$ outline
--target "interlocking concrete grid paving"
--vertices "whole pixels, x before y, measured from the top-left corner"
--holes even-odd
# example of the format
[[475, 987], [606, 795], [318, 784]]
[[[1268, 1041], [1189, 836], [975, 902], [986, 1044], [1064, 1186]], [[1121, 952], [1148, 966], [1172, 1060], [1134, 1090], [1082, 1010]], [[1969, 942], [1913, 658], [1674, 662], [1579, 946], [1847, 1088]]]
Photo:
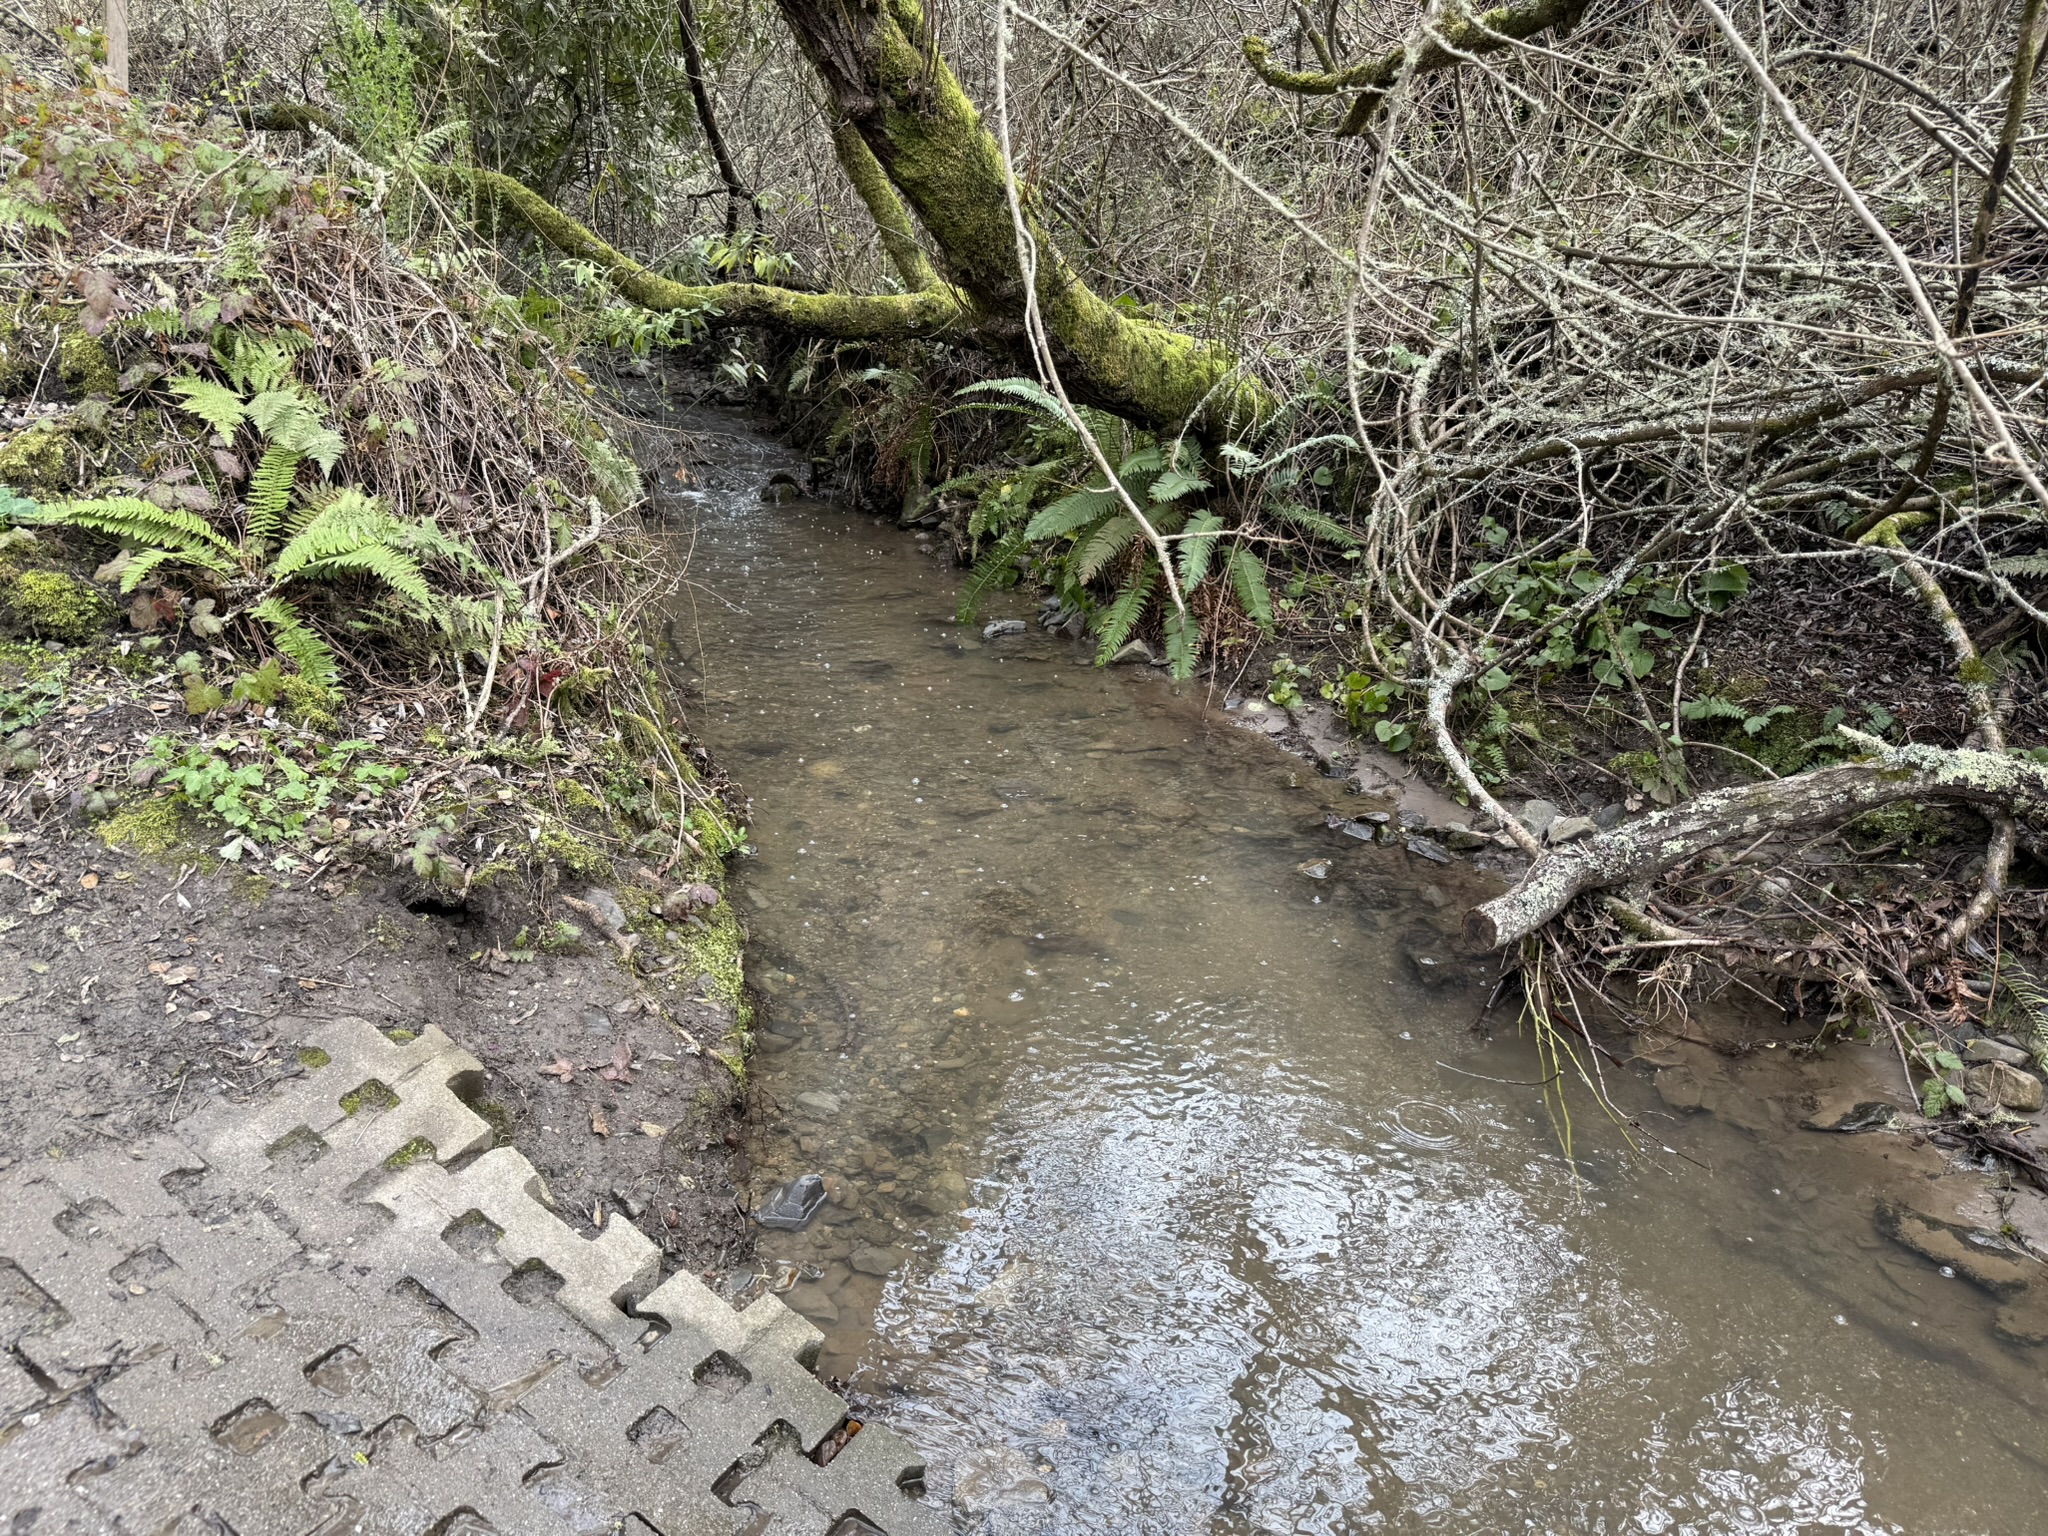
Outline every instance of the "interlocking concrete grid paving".
[[463, 1102], [481, 1067], [435, 1028], [401, 1045], [362, 1019], [337, 1018], [302, 1028], [304, 1075], [254, 1107], [213, 1106], [162, 1138], [0, 1174], [0, 1505], [8, 1532], [230, 1533], [234, 1536], [461, 1536], [620, 1532], [674, 1536], [937, 1536], [952, 1523], [922, 1499], [922, 1466], [906, 1441], [871, 1423], [846, 1438], [847, 1407], [809, 1373], [821, 1335], [772, 1295], [736, 1312], [688, 1273], [659, 1283], [654, 1245], [621, 1220], [586, 1240], [550, 1212], [538, 1173]]

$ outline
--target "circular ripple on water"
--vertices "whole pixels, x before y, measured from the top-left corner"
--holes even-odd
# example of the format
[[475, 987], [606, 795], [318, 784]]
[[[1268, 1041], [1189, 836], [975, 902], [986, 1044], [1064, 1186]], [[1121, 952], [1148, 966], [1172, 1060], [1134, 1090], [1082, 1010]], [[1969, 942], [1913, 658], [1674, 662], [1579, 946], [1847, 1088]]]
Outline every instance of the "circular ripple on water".
[[1388, 1115], [1390, 1131], [1397, 1140], [1409, 1146], [1426, 1150], [1446, 1150], [1462, 1144], [1468, 1133], [1464, 1118], [1453, 1108], [1430, 1101], [1415, 1099], [1397, 1104]]

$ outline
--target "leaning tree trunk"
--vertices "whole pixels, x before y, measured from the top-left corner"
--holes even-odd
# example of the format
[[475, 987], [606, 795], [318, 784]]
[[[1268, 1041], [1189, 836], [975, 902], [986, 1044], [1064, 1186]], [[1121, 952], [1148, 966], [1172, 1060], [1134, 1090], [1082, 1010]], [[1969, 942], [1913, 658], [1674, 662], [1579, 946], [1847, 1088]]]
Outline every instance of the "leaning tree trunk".
[[1723, 843], [1802, 829], [1818, 829], [1883, 806], [1916, 799], [1961, 802], [2031, 820], [2048, 819], [2048, 765], [2001, 753], [1916, 746], [1893, 748], [1859, 733], [1847, 732], [1876, 759], [1713, 791], [1542, 857], [1514, 889], [1471, 910], [1464, 925], [1468, 941], [1487, 950], [1512, 944], [1552, 920], [1579, 894], [1648, 879]]
[[[1026, 284], [1018, 253], [1000, 149], [944, 60], [919, 0], [780, 0], [780, 8], [838, 112], [859, 133], [935, 244], [942, 273], [965, 297], [983, 342], [1005, 343], [1019, 359], [1030, 355], [1024, 327]], [[1218, 436], [1241, 430], [1269, 404], [1267, 394], [1228, 351], [1151, 321], [1122, 313], [1094, 293], [1062, 259], [1036, 219], [1027, 189], [1024, 214], [1038, 252], [1037, 297], [1057, 365], [1071, 394], [1091, 404], [1167, 431], [1187, 426]]]

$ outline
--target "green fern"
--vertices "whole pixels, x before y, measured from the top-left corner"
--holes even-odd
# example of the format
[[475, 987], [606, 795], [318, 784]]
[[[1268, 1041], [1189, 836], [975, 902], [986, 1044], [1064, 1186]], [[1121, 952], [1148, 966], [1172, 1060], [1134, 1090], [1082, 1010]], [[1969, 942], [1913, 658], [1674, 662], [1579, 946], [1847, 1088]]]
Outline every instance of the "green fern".
[[171, 378], [166, 387], [180, 399], [187, 411], [204, 422], [222, 437], [231, 437], [248, 417], [248, 407], [235, 392], [216, 382], [191, 373]]
[[1084, 529], [1118, 506], [1117, 493], [1107, 488], [1097, 489], [1087, 488], [1072, 493], [1053, 502], [1034, 515], [1026, 529], [1026, 537], [1035, 542]]
[[979, 615], [981, 604], [991, 592], [1014, 583], [1017, 578], [1016, 559], [1029, 546], [1028, 534], [1016, 532], [1000, 540], [977, 562], [963, 586], [956, 608], [956, 617], [959, 622], [972, 623]]
[[1096, 663], [1105, 666], [1128, 640], [1145, 608], [1158, 574], [1156, 564], [1148, 557], [1133, 576], [1119, 592], [1103, 616], [1098, 630], [1099, 640]]
[[112, 497], [88, 500], [47, 503], [29, 521], [74, 527], [115, 537], [130, 544], [161, 552], [160, 559], [176, 559], [222, 573], [236, 569], [235, 549], [198, 515], [180, 508], [167, 508], [134, 497]]
[[2028, 577], [2039, 577], [2048, 576], [2048, 553], [1998, 558], [1990, 562], [1990, 569], [2002, 575]]
[[343, 439], [325, 425], [319, 405], [293, 388], [268, 389], [257, 394], [247, 404], [247, 416], [268, 441], [317, 461], [324, 473], [331, 473], [346, 445]]
[[305, 622], [294, 607], [281, 597], [271, 596], [251, 609], [250, 614], [267, 628], [279, 651], [293, 661], [300, 674], [323, 689], [333, 689], [338, 676], [338, 664], [333, 652]]
[[1272, 606], [1263, 564], [1250, 550], [1239, 548], [1230, 554], [1227, 565], [1232, 585], [1245, 612], [1261, 630], [1270, 634], [1274, 623]]
[[1074, 579], [1084, 583], [1092, 580], [1141, 535], [1137, 521], [1126, 514], [1120, 514], [1109, 519], [1092, 533], [1075, 558], [1071, 568]]
[[1176, 610], [1167, 615], [1164, 624], [1164, 636], [1170, 675], [1174, 681], [1186, 681], [1193, 673], [1200, 642], [1199, 622], [1190, 611]]
[[246, 538], [252, 542], [267, 543], [277, 538], [285, 525], [298, 470], [304, 456], [299, 450], [274, 442], [268, 445], [251, 480], [247, 501]]
[[1182, 542], [1179, 559], [1180, 583], [1184, 591], [1191, 591], [1206, 578], [1224, 521], [1220, 515], [1206, 511], [1199, 514], [1188, 523], [1185, 537]]
[[1275, 505], [1270, 509], [1276, 517], [1313, 536], [1340, 548], [1357, 548], [1359, 542], [1355, 536], [1334, 520], [1303, 505], [1289, 502]]
[[59, 216], [41, 204], [12, 196], [0, 195], [0, 233], [18, 228], [38, 230], [61, 237], [68, 236], [69, 231]]
[[[990, 394], [1008, 396], [1043, 413], [1062, 425], [1067, 425], [1067, 417], [1056, 399], [1038, 382], [1020, 377], [1010, 377], [971, 384], [958, 391], [955, 397], [978, 394]], [[1001, 399], [984, 404], [976, 403], [975, 409], [1019, 409]]]

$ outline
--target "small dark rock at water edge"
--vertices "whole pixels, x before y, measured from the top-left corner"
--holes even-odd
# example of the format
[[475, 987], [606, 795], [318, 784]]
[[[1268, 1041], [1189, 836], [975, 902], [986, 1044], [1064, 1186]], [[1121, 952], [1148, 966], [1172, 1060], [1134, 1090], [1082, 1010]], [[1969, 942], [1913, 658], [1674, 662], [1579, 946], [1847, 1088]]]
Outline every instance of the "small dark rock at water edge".
[[799, 500], [803, 494], [799, 482], [791, 475], [785, 472], [778, 472], [772, 476], [761, 492], [761, 501], [774, 504]]
[[1854, 1134], [1888, 1129], [1898, 1113], [1892, 1105], [1879, 1101], [1850, 1101], [1844, 1100], [1823, 1104], [1801, 1123], [1803, 1128], [1816, 1131]]
[[808, 1225], [826, 1201], [827, 1194], [822, 1175], [806, 1173], [780, 1187], [755, 1214], [755, 1219], [761, 1226], [775, 1230], [799, 1231]]
[[1027, 627], [1024, 621], [1019, 619], [994, 620], [983, 628], [982, 635], [983, 640], [993, 640], [999, 637], [1025, 633]]
[[1406, 841], [1406, 847], [1408, 852], [1434, 862], [1446, 864], [1452, 862], [1452, 855], [1438, 843], [1431, 839], [1422, 837], [1409, 837]]

